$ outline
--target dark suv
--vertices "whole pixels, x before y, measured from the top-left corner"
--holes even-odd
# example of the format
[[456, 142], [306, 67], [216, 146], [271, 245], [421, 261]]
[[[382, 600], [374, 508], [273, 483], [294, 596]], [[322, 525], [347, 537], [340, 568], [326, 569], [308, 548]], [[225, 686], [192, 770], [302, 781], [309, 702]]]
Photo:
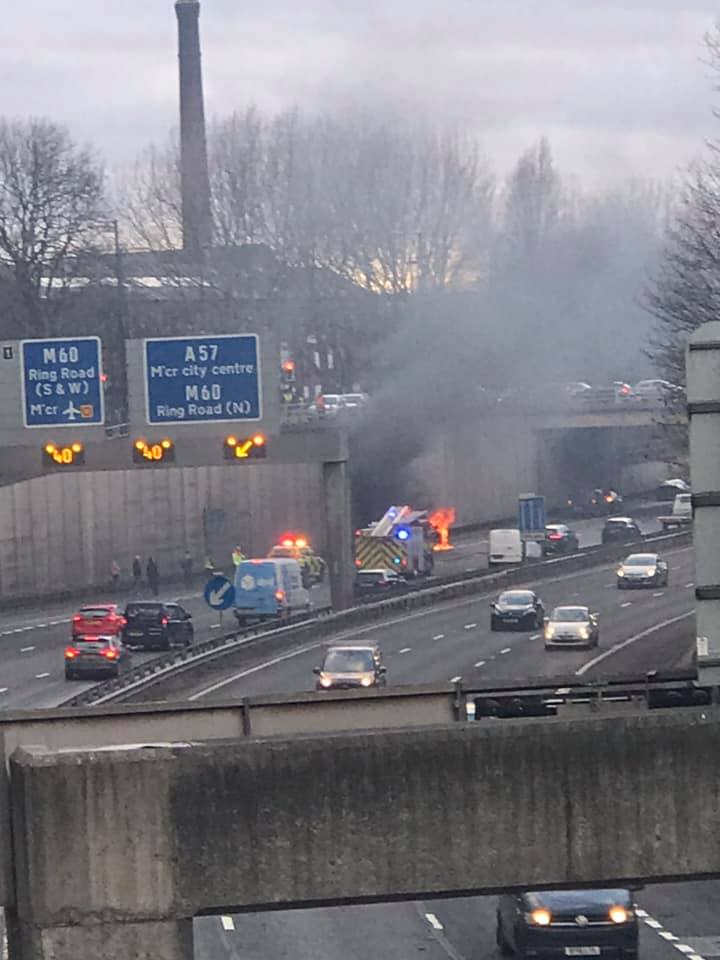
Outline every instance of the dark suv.
[[153, 601], [131, 601], [125, 606], [124, 617], [126, 622], [123, 632], [123, 642], [129, 646], [150, 649], [168, 650], [173, 646], [189, 646], [194, 638], [194, 628], [191, 614], [178, 604]]
[[606, 519], [602, 532], [601, 539], [603, 544], [633, 541], [642, 538], [642, 532], [636, 521], [627, 517], [615, 517]]
[[545, 539], [542, 545], [542, 551], [544, 555], [552, 555], [569, 552], [577, 551], [579, 547], [579, 541], [577, 536], [571, 528], [564, 524], [551, 524], [546, 526], [545, 531]]
[[577, 956], [611, 957], [615, 960], [636, 960], [638, 953], [638, 926], [632, 894], [629, 889], [599, 889], [533, 892], [503, 895], [499, 898], [497, 913], [497, 944], [504, 955], [513, 954], [519, 958], [563, 958]]
[[322, 666], [315, 668], [317, 690], [367, 688], [386, 685], [386, 668], [383, 664], [381, 650], [377, 644], [348, 644], [330, 646], [326, 651]]

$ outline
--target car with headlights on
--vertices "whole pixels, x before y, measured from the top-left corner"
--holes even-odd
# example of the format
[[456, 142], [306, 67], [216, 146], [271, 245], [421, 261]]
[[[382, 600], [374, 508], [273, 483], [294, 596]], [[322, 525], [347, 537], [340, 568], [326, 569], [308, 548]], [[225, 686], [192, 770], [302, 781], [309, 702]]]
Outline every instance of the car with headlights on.
[[381, 651], [378, 645], [335, 645], [328, 648], [321, 666], [313, 669], [317, 677], [316, 690], [368, 688], [386, 685], [386, 668], [383, 664]]
[[593, 889], [534, 892], [502, 895], [498, 900], [497, 913], [496, 940], [502, 954], [525, 958], [603, 957], [615, 960], [636, 960], [638, 953], [639, 931], [633, 894], [627, 889]]
[[508, 628], [524, 630], [540, 629], [544, 622], [544, 607], [542, 601], [534, 591], [525, 589], [506, 590], [499, 595], [497, 599], [491, 603], [491, 619], [490, 626], [492, 631]]
[[589, 648], [596, 647], [599, 642], [599, 626], [597, 614], [591, 613], [588, 607], [577, 605], [555, 607], [550, 615], [545, 621], [544, 631], [545, 649], [558, 649], [564, 647], [582, 647]]
[[639, 553], [628, 556], [617, 568], [617, 585], [619, 589], [624, 589], [637, 586], [667, 586], [669, 582], [669, 564], [656, 553]]

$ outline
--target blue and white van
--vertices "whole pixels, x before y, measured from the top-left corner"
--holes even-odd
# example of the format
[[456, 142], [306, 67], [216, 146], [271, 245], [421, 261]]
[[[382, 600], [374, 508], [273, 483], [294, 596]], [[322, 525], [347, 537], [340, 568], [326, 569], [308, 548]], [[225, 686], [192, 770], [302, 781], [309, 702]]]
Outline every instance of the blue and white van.
[[286, 558], [245, 559], [238, 565], [235, 576], [235, 587], [236, 593], [234, 613], [239, 622], [276, 618], [310, 610], [310, 592], [303, 586], [300, 566], [297, 560]]

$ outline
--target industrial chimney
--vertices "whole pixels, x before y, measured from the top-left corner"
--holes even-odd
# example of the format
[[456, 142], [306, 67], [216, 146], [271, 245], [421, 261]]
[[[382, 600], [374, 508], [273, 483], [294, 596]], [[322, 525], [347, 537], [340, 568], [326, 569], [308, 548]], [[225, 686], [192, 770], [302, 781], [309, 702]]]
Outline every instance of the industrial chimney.
[[200, 0], [176, 0], [175, 9], [178, 21], [180, 89], [181, 177], [183, 230], [183, 248], [189, 255], [198, 256], [211, 243], [212, 227], [208, 163], [206, 138], [199, 29]]

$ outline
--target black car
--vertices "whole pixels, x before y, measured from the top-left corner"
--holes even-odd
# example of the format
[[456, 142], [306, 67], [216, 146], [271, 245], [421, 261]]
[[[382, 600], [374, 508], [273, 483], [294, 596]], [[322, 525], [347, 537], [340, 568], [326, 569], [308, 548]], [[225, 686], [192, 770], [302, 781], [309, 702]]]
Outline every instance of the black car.
[[544, 607], [542, 602], [534, 591], [523, 589], [516, 589], [503, 592], [491, 605], [491, 631], [499, 630], [505, 627], [519, 629], [539, 629], [543, 627], [544, 621]]
[[386, 685], [386, 676], [387, 670], [382, 661], [382, 655], [379, 645], [372, 644], [351, 644], [330, 646], [326, 651], [322, 666], [313, 669], [317, 677], [315, 690], [366, 688]]
[[619, 960], [635, 960], [638, 955], [638, 925], [632, 893], [627, 889], [602, 889], [598, 890], [527, 892], [515, 895], [507, 894], [499, 898], [497, 912], [497, 944], [504, 955], [514, 954], [521, 958], [613, 957]]
[[617, 491], [607, 488], [596, 488], [589, 491], [572, 495], [567, 498], [566, 504], [570, 511], [577, 515], [591, 517], [600, 517], [618, 514], [622, 508], [623, 498]]
[[406, 584], [405, 580], [392, 570], [382, 569], [359, 570], [356, 575], [353, 587], [355, 596], [368, 598], [380, 597], [403, 588]]
[[65, 680], [72, 680], [84, 677], [101, 678], [113, 678], [119, 676], [121, 672], [130, 666], [130, 653], [117, 635], [95, 635], [83, 636], [75, 635], [65, 650], [64, 658], [65, 664]]
[[576, 551], [579, 547], [579, 541], [577, 536], [566, 524], [552, 524], [545, 527], [545, 539], [542, 545], [542, 551], [544, 555], [552, 555]]
[[642, 532], [636, 521], [631, 518], [625, 517], [615, 517], [606, 519], [601, 535], [602, 544], [633, 541], [642, 538]]
[[191, 614], [177, 603], [166, 603], [155, 601], [131, 601], [126, 606], [124, 614], [126, 622], [123, 632], [123, 642], [129, 646], [150, 649], [168, 650], [173, 646], [189, 646], [194, 638], [194, 628]]

